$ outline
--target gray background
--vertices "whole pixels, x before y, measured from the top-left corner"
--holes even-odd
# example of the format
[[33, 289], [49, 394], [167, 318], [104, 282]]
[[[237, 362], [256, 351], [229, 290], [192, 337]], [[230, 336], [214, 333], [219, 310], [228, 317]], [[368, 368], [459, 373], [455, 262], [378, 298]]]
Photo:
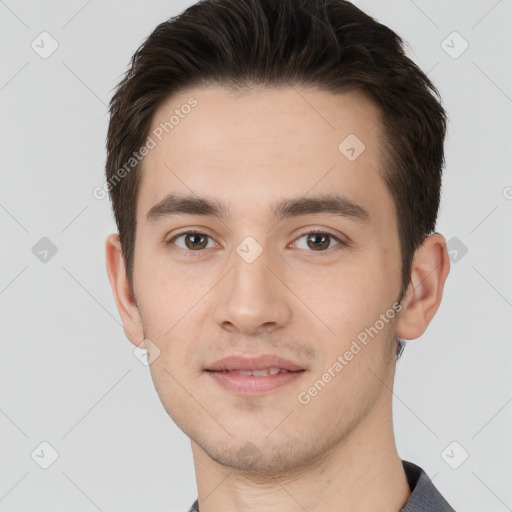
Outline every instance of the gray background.
[[[197, 495], [189, 440], [170, 420], [160, 403], [147, 368], [133, 355], [133, 347], [124, 336], [105, 270], [104, 240], [115, 228], [108, 199], [95, 200], [91, 190], [103, 184], [108, 101], [133, 52], [156, 25], [194, 2], [152, 0], [144, 2], [82, 0], [45, 2], [0, 0], [1, 68], [0, 74], [1, 150], [0, 226], [0, 296], [2, 357], [0, 361], [0, 511], [186, 511]], [[398, 365], [394, 402], [394, 420], [400, 456], [421, 465], [457, 511], [512, 511], [512, 385], [511, 380], [512, 242], [511, 116], [512, 112], [511, 39], [511, 0], [452, 1], [400, 0], [360, 0], [359, 6], [403, 36], [411, 45], [410, 54], [440, 89], [450, 120], [447, 144], [447, 160], [438, 230], [449, 240], [453, 261], [440, 310], [421, 339], [410, 341]], [[45, 59], [30, 46], [34, 40], [39, 52], [50, 50], [52, 42], [42, 31], [47, 31], [59, 45], [54, 53]], [[42, 257], [43, 237], [50, 239], [58, 251]], [[59, 456], [46, 470], [39, 465], [50, 462], [52, 449], [40, 443], [48, 442]]]

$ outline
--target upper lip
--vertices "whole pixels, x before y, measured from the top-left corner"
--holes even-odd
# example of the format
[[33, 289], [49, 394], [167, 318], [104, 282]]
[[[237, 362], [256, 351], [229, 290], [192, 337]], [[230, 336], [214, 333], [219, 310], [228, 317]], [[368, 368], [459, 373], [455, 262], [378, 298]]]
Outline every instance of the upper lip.
[[305, 369], [291, 361], [275, 355], [268, 354], [264, 354], [257, 357], [250, 358], [241, 356], [230, 356], [219, 360], [209, 366], [206, 370], [209, 371], [220, 371], [224, 370], [235, 371], [253, 371], [262, 370], [270, 368], [277, 368], [292, 371], [299, 371]]

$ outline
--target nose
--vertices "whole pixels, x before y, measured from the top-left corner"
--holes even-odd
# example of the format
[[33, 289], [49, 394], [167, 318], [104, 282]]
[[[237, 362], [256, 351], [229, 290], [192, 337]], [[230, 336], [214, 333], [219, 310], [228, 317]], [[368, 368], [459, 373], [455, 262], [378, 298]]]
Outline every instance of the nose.
[[222, 282], [217, 292], [214, 319], [220, 327], [231, 332], [239, 332], [247, 335], [260, 334], [264, 331], [272, 332], [286, 325], [291, 318], [290, 295], [282, 281], [286, 282], [285, 277], [279, 273], [279, 266], [272, 262], [265, 249], [254, 261], [250, 262], [242, 257], [235, 250], [231, 259], [233, 268]]

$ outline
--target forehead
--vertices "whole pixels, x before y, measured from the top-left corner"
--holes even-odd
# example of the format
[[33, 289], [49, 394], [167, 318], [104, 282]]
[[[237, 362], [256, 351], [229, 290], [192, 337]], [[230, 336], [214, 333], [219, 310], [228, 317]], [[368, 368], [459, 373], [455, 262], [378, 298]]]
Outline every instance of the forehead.
[[337, 94], [310, 88], [288, 87], [235, 92], [218, 85], [211, 85], [206, 88], [192, 88], [169, 97], [157, 110], [153, 117], [149, 134], [156, 145], [144, 159], [138, 199], [138, 218], [141, 223], [150, 208], [171, 192], [215, 197], [239, 211], [254, 210], [261, 216], [265, 207], [284, 197], [306, 196], [310, 194], [338, 192], [358, 203], [367, 205], [378, 223], [386, 221], [381, 215], [393, 212], [394, 206], [381, 176], [383, 162], [380, 140], [379, 111], [369, 98], [358, 92]]

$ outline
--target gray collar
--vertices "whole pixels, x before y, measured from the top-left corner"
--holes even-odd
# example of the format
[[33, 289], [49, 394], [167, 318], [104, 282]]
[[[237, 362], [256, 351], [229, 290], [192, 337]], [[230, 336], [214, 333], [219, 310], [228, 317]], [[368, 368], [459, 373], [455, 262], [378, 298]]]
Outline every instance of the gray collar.
[[[439, 492], [423, 469], [413, 463], [402, 460], [403, 465], [407, 480], [412, 492], [407, 502], [399, 512], [455, 512], [454, 510]], [[197, 498], [188, 512], [200, 512]]]

